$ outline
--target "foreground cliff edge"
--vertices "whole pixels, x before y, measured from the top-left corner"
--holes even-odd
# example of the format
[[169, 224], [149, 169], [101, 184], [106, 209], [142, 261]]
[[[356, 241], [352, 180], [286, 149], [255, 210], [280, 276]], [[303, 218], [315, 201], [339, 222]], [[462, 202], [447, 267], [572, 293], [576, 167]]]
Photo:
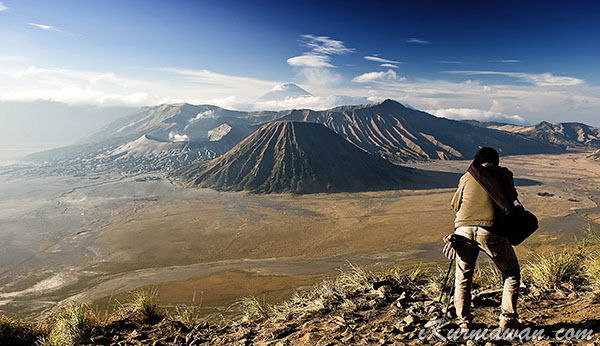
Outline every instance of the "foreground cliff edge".
[[[5, 345], [198, 345], [395, 345], [456, 344], [487, 345], [530, 342], [541, 345], [572, 344], [598, 345], [600, 328], [600, 237], [593, 235], [559, 252], [536, 257], [522, 267], [524, 281], [522, 285], [519, 312], [524, 328], [501, 333], [497, 326], [500, 297], [500, 274], [486, 263], [476, 270], [473, 291], [475, 324], [468, 333], [461, 333], [453, 323], [442, 323], [447, 299], [440, 303], [439, 298], [445, 275], [441, 268], [416, 266], [406, 269], [395, 267], [373, 273], [348, 262], [337, 278], [328, 279], [304, 292], [299, 292], [287, 301], [271, 306], [259, 297], [245, 297], [230, 308], [239, 311], [239, 317], [227, 319], [221, 315], [199, 316], [199, 305], [178, 306], [168, 311], [160, 307], [153, 289], [133, 292], [128, 302], [118, 303], [110, 314], [102, 314], [87, 305], [69, 305], [58, 308], [41, 322], [35, 323], [0, 316], [0, 344]], [[450, 306], [447, 321], [452, 322], [453, 310]]]

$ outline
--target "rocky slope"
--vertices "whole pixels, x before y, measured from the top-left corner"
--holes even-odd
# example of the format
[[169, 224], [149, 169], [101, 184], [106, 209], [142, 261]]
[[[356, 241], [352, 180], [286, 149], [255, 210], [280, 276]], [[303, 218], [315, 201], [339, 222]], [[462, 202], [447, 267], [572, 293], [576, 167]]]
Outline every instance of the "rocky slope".
[[600, 128], [593, 127], [582, 123], [557, 123], [542, 122], [533, 126], [523, 126], [507, 124], [485, 124], [487, 128], [521, 134], [530, 138], [539, 140], [545, 142], [556, 144], [566, 148], [575, 148], [579, 147], [588, 148], [596, 148], [600, 147]]
[[232, 111], [209, 105], [191, 105], [185, 104], [164, 105], [153, 107], [143, 107], [135, 113], [115, 121], [96, 133], [82, 139], [75, 145], [30, 155], [28, 159], [38, 162], [46, 162], [45, 166], [46, 170], [72, 174], [101, 173], [110, 172], [141, 173], [157, 171], [167, 172], [193, 163], [212, 159], [226, 152], [256, 129], [256, 125], [272, 120], [278, 114], [274, 112], [257, 112], [249, 113]]
[[436, 117], [428, 113], [405, 107], [400, 103], [388, 99], [381, 103], [358, 106], [343, 106], [324, 111], [300, 110], [289, 111], [280, 119], [321, 123], [339, 134], [350, 142], [370, 153], [378, 155], [393, 162], [404, 162], [410, 160], [449, 159], [470, 159], [480, 146], [490, 146], [498, 149], [503, 155], [545, 153], [560, 151], [559, 147], [550, 143], [516, 134], [481, 127], [458, 121]]
[[[446, 325], [438, 330], [446, 310], [445, 298], [443, 304], [438, 301], [439, 292], [428, 290], [422, 279], [410, 275], [403, 277], [367, 277], [355, 274], [343, 274], [334, 281], [326, 281], [309, 292], [275, 307], [246, 306], [246, 317], [227, 323], [218, 323], [216, 319], [191, 325], [177, 318], [167, 318], [150, 323], [130, 315], [93, 330], [82, 345], [209, 345], [214, 346], [245, 345], [265, 346], [296, 345], [465, 345], [498, 345], [521, 344], [550, 345], [598, 345], [600, 328], [600, 301], [593, 293], [573, 290], [573, 287], [562, 287], [552, 291], [541, 291], [533, 285], [522, 285], [520, 306], [522, 326], [519, 330], [509, 330], [505, 335], [498, 332], [498, 318], [501, 296], [500, 289], [478, 287], [474, 289], [473, 312], [475, 319], [471, 330], [487, 330], [488, 335], [496, 329], [497, 340], [478, 340], [471, 334], [460, 334], [457, 325], [453, 323], [455, 316], [454, 308], [450, 307]], [[531, 335], [535, 331], [544, 337], [539, 340], [531, 341], [521, 340], [519, 336]], [[580, 333], [578, 338], [570, 340], [559, 339], [576, 333]]]
[[278, 193], [282, 192], [303, 193], [375, 190], [402, 188], [416, 188], [438, 184], [437, 175], [394, 165], [376, 156], [368, 154], [320, 124], [288, 121], [276, 121], [265, 125], [221, 157], [206, 163], [195, 164], [181, 170], [177, 175], [178, 180], [189, 186], [208, 187], [220, 190], [244, 190], [262, 193]]
[[[585, 345], [594, 346], [600, 344], [600, 293], [596, 274], [584, 280], [579, 269], [560, 267], [567, 270], [553, 272], [552, 267], [566, 259], [570, 262], [569, 258], [562, 255], [547, 257], [539, 263], [553, 264], [536, 279], [526, 276], [520, 287], [519, 310], [520, 327], [501, 333], [497, 326], [501, 300], [500, 273], [480, 267], [475, 272], [472, 290], [472, 312], [475, 320], [468, 331], [462, 332], [455, 323], [455, 311], [451, 304], [447, 304], [450, 287], [444, 284], [445, 272], [419, 266], [402, 269], [395, 267], [375, 272], [366, 271], [361, 267], [350, 264], [335, 278], [324, 279], [320, 284], [296, 292], [289, 300], [271, 306], [257, 297], [246, 297], [227, 309], [238, 313], [233, 318], [226, 318], [219, 314], [201, 316], [199, 305], [182, 305], [169, 312], [160, 307], [156, 298], [156, 291], [136, 291], [129, 300], [118, 304], [114, 310], [105, 315], [84, 304], [59, 307], [37, 324], [0, 315], [0, 345], [9, 346], [36, 344], [40, 346], [85, 345], [176, 345], [205, 346], [254, 345], [258, 346], [309, 345], [508, 345]], [[549, 286], [544, 283], [546, 274], [559, 281]], [[523, 272], [531, 274], [530, 267], [526, 265]], [[445, 298], [440, 301], [440, 293], [443, 289]], [[525, 338], [534, 336], [535, 340]]]

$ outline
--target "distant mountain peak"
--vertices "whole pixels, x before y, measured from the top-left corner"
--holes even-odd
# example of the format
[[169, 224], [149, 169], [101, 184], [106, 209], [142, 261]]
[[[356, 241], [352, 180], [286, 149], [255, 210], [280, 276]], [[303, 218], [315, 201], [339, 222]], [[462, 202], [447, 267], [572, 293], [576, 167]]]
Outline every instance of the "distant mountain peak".
[[366, 153], [321, 124], [305, 122], [283, 121], [275, 121], [264, 125], [224, 155], [210, 162], [192, 165], [179, 172], [179, 179], [186, 185], [214, 188], [220, 190], [245, 190], [262, 193], [279, 193], [283, 192], [304, 193], [351, 191], [363, 191], [396, 188], [413, 184], [418, 175], [412, 170], [394, 165], [379, 157]]
[[280, 101], [292, 98], [305, 97], [313, 96], [312, 94], [295, 84], [291, 83], [286, 83], [277, 85], [268, 92], [262, 96], [257, 100], [262, 101]]

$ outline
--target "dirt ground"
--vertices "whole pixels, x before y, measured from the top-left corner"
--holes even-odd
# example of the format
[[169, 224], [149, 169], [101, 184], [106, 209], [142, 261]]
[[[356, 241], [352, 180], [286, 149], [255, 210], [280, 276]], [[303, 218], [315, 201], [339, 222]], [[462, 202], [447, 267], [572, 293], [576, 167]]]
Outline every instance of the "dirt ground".
[[[65, 300], [101, 302], [139, 287], [160, 286], [166, 306], [180, 302], [179, 292], [187, 297], [194, 293], [190, 282], [203, 293], [206, 306], [228, 305], [243, 295], [257, 294], [279, 300], [298, 287], [331, 275], [348, 260], [370, 268], [398, 264], [430, 263], [443, 262], [440, 250], [440, 238], [452, 231], [454, 214], [449, 205], [454, 189], [417, 190], [307, 195], [261, 195], [200, 189], [181, 189], [164, 180], [135, 181], [133, 177], [94, 180], [87, 178], [55, 180], [55, 191], [43, 180], [34, 182], [44, 187], [29, 189], [42, 195], [30, 206], [2, 198], [1, 206], [17, 212], [0, 214], [0, 225], [10, 225], [11, 236], [3, 238], [6, 256], [26, 248], [27, 241], [37, 244], [34, 255], [22, 250], [23, 261], [11, 264], [0, 277], [0, 311], [32, 316]], [[586, 158], [586, 153], [503, 157], [500, 163], [515, 172], [520, 201], [540, 218], [540, 231], [517, 248], [520, 259], [525, 262], [533, 251], [549, 251], [597, 226], [600, 210], [596, 202], [600, 199], [600, 164]], [[461, 173], [468, 167], [469, 161], [437, 161], [408, 165], [424, 169]], [[16, 199], [21, 182], [14, 184], [6, 197]], [[33, 236], [23, 230], [35, 230], [44, 227]], [[37, 209], [45, 212], [42, 216], [34, 214]], [[2, 184], [12, 183], [6, 177]], [[28, 309], [39, 303], [39, 309]]]

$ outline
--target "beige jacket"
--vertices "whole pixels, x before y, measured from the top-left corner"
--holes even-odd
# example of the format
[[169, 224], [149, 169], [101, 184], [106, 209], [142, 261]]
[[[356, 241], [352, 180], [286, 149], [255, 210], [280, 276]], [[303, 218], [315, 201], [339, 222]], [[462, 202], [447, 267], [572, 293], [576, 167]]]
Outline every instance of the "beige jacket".
[[455, 227], [466, 226], [474, 226], [493, 227], [495, 219], [495, 211], [494, 204], [488, 193], [474, 178], [468, 171], [461, 178], [457, 189], [451, 203], [453, 210], [456, 212]]

